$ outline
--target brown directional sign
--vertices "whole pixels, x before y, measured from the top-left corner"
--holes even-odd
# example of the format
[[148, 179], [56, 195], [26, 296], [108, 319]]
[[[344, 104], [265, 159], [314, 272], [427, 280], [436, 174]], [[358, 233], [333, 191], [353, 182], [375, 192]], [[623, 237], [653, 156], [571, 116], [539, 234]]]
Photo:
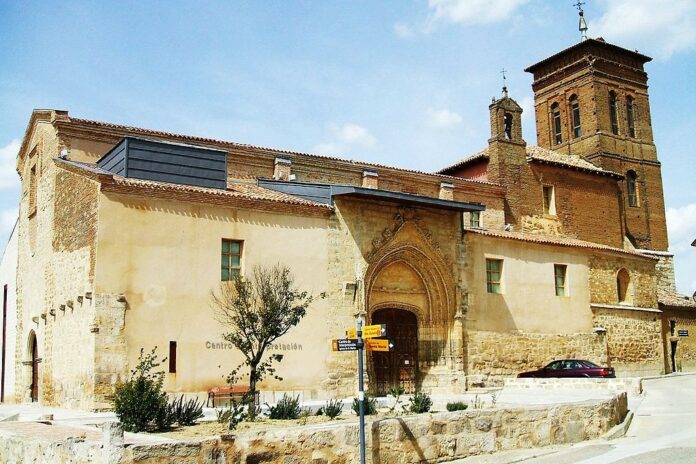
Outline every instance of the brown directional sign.
[[[367, 339], [386, 336], [387, 333], [386, 328], [386, 324], [379, 324], [375, 325], [366, 326], [362, 327], [362, 338]], [[346, 333], [347, 338], [351, 338], [352, 339], [357, 338], [357, 329], [353, 328], [347, 330]]]
[[332, 340], [332, 347], [333, 351], [355, 351], [358, 349], [357, 344], [357, 339], [345, 338], [347, 339], [336, 339]]
[[369, 339], [365, 340], [367, 350], [374, 351], [387, 352], [394, 348], [394, 344], [391, 340], [383, 339], [376, 339], [372, 338], [374, 339]]

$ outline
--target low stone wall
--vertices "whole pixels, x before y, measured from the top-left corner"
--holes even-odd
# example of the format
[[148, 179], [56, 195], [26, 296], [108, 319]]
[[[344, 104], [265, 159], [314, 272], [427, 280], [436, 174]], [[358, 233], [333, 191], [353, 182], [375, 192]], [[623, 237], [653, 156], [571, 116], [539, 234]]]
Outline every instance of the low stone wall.
[[[433, 463], [500, 451], [577, 442], [598, 437], [623, 420], [627, 412], [627, 396], [623, 393], [608, 400], [537, 407], [470, 410], [450, 413], [438, 413], [374, 420], [367, 423], [367, 461], [372, 464]], [[79, 443], [62, 441], [50, 443], [4, 434], [0, 435], [0, 458], [6, 458], [5, 462], [24, 462], [17, 457], [32, 457], [31, 462], [72, 463], [95, 462], [126, 464], [161, 464], [173, 462], [180, 464], [218, 463], [261, 464], [347, 464], [359, 462], [357, 421], [350, 422], [300, 427], [226, 436], [197, 442], [123, 445], [123, 438], [114, 437], [113, 428], [104, 427], [104, 441], [89, 440]]]
[[575, 390], [602, 390], [615, 393], [626, 392], [631, 395], [640, 395], [642, 392], [642, 382], [641, 378], [616, 378], [612, 379], [578, 378], [511, 378], [505, 379], [504, 386], [505, 389], [527, 389], [560, 390], [566, 389]]

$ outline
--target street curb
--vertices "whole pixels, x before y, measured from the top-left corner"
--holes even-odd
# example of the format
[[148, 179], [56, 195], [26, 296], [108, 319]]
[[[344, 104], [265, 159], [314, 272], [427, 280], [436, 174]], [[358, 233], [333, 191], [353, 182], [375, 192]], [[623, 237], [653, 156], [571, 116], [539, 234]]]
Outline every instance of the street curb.
[[611, 440], [622, 437], [626, 434], [631, 424], [634, 414], [633, 410], [628, 412], [623, 422], [615, 426], [606, 433], [602, 438], [606, 440]]
[[655, 376], [647, 377], [642, 377], [640, 381], [649, 380], [662, 379], [676, 377], [685, 376], [696, 375], [696, 372], [675, 372], [677, 373], [673, 373]]

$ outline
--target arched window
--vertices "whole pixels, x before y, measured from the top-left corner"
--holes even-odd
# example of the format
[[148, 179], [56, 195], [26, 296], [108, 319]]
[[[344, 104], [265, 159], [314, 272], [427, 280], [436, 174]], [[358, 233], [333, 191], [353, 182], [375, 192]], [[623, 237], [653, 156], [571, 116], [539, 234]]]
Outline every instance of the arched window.
[[635, 132], [635, 108], [634, 99], [630, 96], [628, 96], [626, 101], [627, 119], [627, 124], [630, 137], [635, 138], [636, 133]]
[[581, 129], [580, 112], [578, 99], [576, 95], [572, 95], [570, 98], [571, 109], [573, 129], [572, 131], [574, 139], [581, 136]]
[[639, 206], [637, 185], [636, 181], [637, 179], [637, 175], [633, 170], [629, 170], [626, 175], [627, 197], [629, 206], [634, 207]]
[[611, 130], [614, 135], [618, 135], [618, 126], [617, 103], [617, 97], [615, 91], [609, 91], [609, 103], [611, 126]]
[[562, 129], [561, 120], [560, 107], [558, 103], [553, 103], [551, 107], [552, 117], [552, 122], [555, 142], [557, 145], [562, 143]]
[[618, 303], [629, 303], [630, 295], [629, 289], [630, 281], [630, 277], [628, 272], [624, 267], [618, 271], [617, 275], [616, 280], [618, 299]]

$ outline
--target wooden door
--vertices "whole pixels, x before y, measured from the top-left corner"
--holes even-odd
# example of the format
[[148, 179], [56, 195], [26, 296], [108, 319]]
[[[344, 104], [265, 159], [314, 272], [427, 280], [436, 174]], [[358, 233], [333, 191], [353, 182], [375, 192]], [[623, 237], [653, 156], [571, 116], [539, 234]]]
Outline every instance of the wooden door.
[[391, 308], [375, 311], [372, 317], [371, 324], [387, 324], [387, 337], [394, 342], [394, 349], [389, 352], [372, 352], [372, 357], [375, 379], [374, 385], [377, 395], [385, 395], [391, 387], [402, 387], [407, 394], [415, 391], [418, 372], [418, 356], [417, 319], [415, 315], [408, 311]]

